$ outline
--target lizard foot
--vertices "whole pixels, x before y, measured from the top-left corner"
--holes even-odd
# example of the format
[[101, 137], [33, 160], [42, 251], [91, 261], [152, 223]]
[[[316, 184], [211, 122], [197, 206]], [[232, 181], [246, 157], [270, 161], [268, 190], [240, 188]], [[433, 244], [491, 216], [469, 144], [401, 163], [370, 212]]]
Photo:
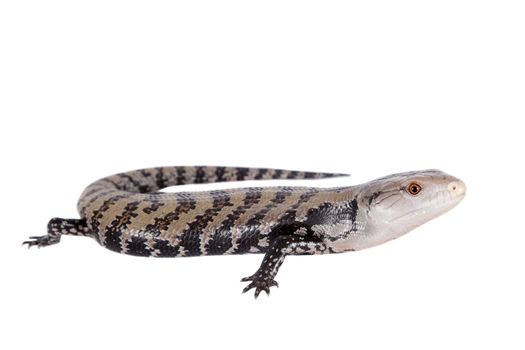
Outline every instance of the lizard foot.
[[257, 298], [261, 291], [265, 291], [269, 296], [270, 292], [270, 287], [274, 286], [278, 287], [278, 283], [270, 276], [262, 276], [256, 273], [254, 275], [247, 277], [241, 279], [241, 282], [245, 282], [252, 281], [249, 285], [244, 288], [242, 293], [245, 293], [251, 289], [255, 287], [255, 292], [254, 297]]
[[33, 236], [29, 237], [30, 240], [25, 241], [21, 244], [27, 244], [29, 248], [33, 246], [38, 246], [39, 248], [42, 247], [52, 245], [57, 243], [60, 241], [60, 237], [56, 237], [48, 235], [43, 235], [45, 236]]

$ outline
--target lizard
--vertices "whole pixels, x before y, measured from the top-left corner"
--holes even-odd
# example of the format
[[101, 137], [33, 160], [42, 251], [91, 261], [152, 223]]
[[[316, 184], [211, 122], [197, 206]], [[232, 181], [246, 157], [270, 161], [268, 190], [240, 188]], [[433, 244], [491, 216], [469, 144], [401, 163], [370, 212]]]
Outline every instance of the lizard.
[[315, 179], [348, 176], [347, 174], [296, 171], [280, 169], [213, 166], [174, 166], [141, 169], [108, 176], [92, 183], [82, 193], [76, 205], [81, 219], [52, 218], [48, 223], [46, 236], [31, 236], [23, 245], [42, 247], [58, 243], [62, 235], [88, 236], [96, 239], [102, 246], [119, 253], [149, 257], [173, 257], [259, 253], [264, 254], [261, 265], [255, 273], [240, 280], [249, 283], [242, 292], [254, 289], [255, 299], [263, 290], [269, 295], [271, 286], [278, 286], [275, 277], [286, 255], [324, 254], [348, 252], [372, 247], [399, 237], [456, 206], [465, 196], [466, 184], [457, 178], [435, 169], [399, 173], [379, 178], [359, 185], [327, 188], [317, 187], [281, 186], [235, 188], [204, 191], [161, 192], [165, 187], [218, 182], [275, 179]]

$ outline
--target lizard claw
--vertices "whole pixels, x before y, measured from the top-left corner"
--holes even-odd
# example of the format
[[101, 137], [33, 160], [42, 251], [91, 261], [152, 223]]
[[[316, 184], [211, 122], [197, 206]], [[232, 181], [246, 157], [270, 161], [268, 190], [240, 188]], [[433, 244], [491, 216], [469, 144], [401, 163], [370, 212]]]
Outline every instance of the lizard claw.
[[42, 236], [31, 236], [30, 235], [29, 240], [23, 242], [22, 245], [26, 245], [27, 243], [28, 249], [32, 247], [33, 246], [41, 247], [50, 245], [58, 243], [59, 239], [52, 237], [48, 235], [44, 235]]
[[247, 281], [251, 281], [251, 283], [243, 289], [242, 293], [245, 293], [254, 287], [255, 289], [254, 297], [257, 298], [261, 291], [265, 291], [267, 295], [270, 295], [270, 287], [274, 286], [278, 287], [278, 283], [272, 278], [268, 276], [266, 277], [255, 275], [243, 278], [241, 281], [245, 282]]
[[245, 277], [241, 279], [241, 282], [246, 282], [251, 281], [253, 280], [255, 275], [250, 276], [246, 277]]

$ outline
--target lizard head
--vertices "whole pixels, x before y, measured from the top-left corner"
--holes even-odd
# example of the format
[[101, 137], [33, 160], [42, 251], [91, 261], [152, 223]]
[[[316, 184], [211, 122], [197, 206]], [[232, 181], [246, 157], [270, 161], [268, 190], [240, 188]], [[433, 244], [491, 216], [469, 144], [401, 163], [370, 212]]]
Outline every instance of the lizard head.
[[438, 170], [423, 170], [396, 174], [374, 180], [363, 185], [362, 198], [364, 204], [368, 206], [369, 222], [376, 232], [382, 231], [389, 239], [395, 238], [439, 216], [453, 208], [464, 198], [466, 191], [466, 184], [457, 178]]

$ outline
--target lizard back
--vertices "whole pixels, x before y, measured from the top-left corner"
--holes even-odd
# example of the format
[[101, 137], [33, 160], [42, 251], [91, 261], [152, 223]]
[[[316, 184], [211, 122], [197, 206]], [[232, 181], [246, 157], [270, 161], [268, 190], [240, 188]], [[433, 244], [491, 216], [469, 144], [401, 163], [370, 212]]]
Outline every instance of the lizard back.
[[116, 252], [134, 255], [162, 257], [259, 253], [264, 253], [269, 244], [270, 235], [279, 234], [276, 228], [289, 226], [300, 217], [305, 218], [307, 211], [338, 195], [334, 190], [303, 187], [255, 187], [221, 190], [167, 193], [157, 192], [163, 188], [177, 185], [235, 181], [273, 179], [312, 179], [339, 176], [344, 174], [303, 172], [278, 169], [264, 169], [221, 167], [165, 167], [144, 169], [113, 175], [99, 180], [88, 186], [79, 199], [78, 208], [81, 218], [85, 219], [88, 230], [99, 243]]

